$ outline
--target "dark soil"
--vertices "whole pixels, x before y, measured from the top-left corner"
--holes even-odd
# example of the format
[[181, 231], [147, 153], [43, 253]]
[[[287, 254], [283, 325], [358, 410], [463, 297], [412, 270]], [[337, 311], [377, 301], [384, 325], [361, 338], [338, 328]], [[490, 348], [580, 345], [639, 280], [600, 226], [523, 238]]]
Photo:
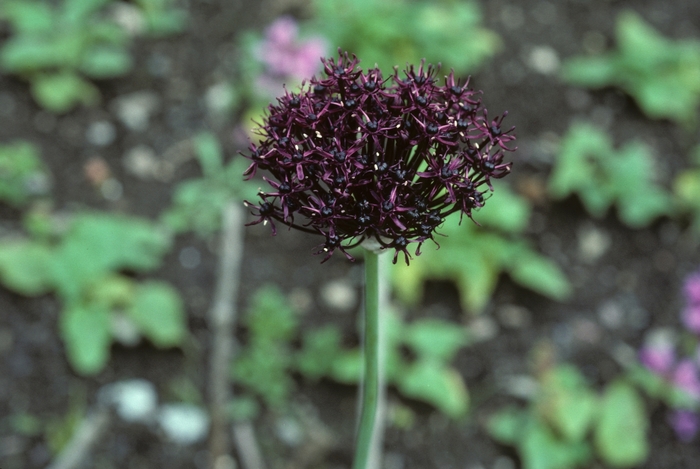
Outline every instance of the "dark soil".
[[[493, 442], [484, 432], [483, 421], [492, 411], [517, 400], [509, 384], [526, 373], [530, 351], [540, 343], [551, 343], [559, 359], [577, 364], [596, 386], [607, 382], [620, 372], [619, 353], [637, 348], [647, 330], [660, 325], [677, 325], [682, 278], [700, 265], [700, 254], [677, 221], [661, 220], [643, 231], [626, 228], [612, 212], [602, 220], [592, 220], [575, 198], [555, 203], [542, 197], [542, 188], [550, 171], [558, 139], [575, 119], [587, 119], [606, 129], [617, 143], [639, 138], [654, 149], [665, 185], [682, 166], [694, 138], [670, 123], [646, 119], [630, 98], [613, 89], [590, 92], [565, 86], [554, 75], [537, 72], [532, 65], [532, 53], [547, 48], [561, 60], [585, 52], [584, 38], [602, 38], [605, 47], [613, 43], [615, 18], [622, 9], [633, 8], [668, 38], [700, 37], [700, 3], [695, 0], [573, 0], [491, 1], [483, 3], [486, 25], [504, 38], [503, 51], [472, 78], [472, 86], [483, 90], [487, 107], [494, 115], [509, 110], [508, 123], [516, 126], [519, 141], [511, 183], [536, 204], [528, 235], [534, 244], [563, 268], [576, 288], [571, 301], [556, 303], [521, 288], [504, 277], [485, 315], [473, 321], [498, 330], [491, 338], [461, 352], [455, 363], [472, 393], [472, 412], [467, 420], [455, 423], [427, 407], [390, 393], [390, 406], [410, 406], [417, 418], [408, 430], [389, 425], [386, 436], [386, 469], [506, 469], [520, 467], [516, 453]], [[238, 149], [233, 138], [234, 120], [223, 123], [209, 119], [202, 97], [206, 88], [237, 70], [232, 40], [245, 28], [260, 27], [284, 12], [303, 13], [303, 6], [266, 1], [191, 0], [191, 26], [188, 33], [173, 39], [138, 43], [136, 71], [126, 78], [100, 83], [104, 104], [96, 109], [75, 111], [51, 121], [30, 99], [26, 84], [12, 77], [0, 75], [0, 142], [23, 138], [38, 143], [53, 174], [55, 209], [93, 208], [155, 218], [169, 204], [174, 185], [199, 173], [192, 160], [179, 164], [169, 180], [138, 179], [124, 168], [124, 155], [136, 145], [149, 145], [158, 156], [177, 154], [179, 143], [202, 130], [216, 130], [232, 156]], [[206, 361], [210, 335], [204, 318], [213, 292], [217, 260], [216, 243], [182, 235], [156, 275], [173, 283], [186, 299], [190, 330], [197, 344], [184, 352], [163, 352], [145, 345], [134, 348], [114, 346], [108, 368], [95, 378], [80, 378], [68, 366], [57, 330], [59, 304], [53, 296], [28, 299], [0, 289], [0, 468], [27, 469], [46, 467], [52, 456], [44, 438], [11, 434], [9, 417], [24, 412], [45, 420], [64, 416], [79, 389], [84, 389], [90, 406], [100, 385], [137, 376], [154, 382], [163, 401], [174, 376], [191, 381], [202, 396], [206, 396]], [[310, 300], [304, 324], [338, 322], [353, 336], [356, 325], [352, 314], [333, 314], [321, 299], [320, 291], [330, 280], [347, 279], [359, 292], [362, 266], [348, 262], [339, 254], [323, 266], [311, 255], [316, 241], [284, 229], [275, 239], [259, 226], [247, 229], [240, 302], [242, 308], [255, 288], [269, 282]], [[299, 379], [292, 406], [294, 418], [330, 437], [328, 445], [312, 441], [296, 446], [279, 438], [280, 418], [266, 414], [256, 422], [257, 435], [269, 468], [348, 468], [351, 462], [356, 390], [329, 382], [311, 384]], [[166, 442], [146, 427], [115, 423], [84, 467], [115, 468], [206, 468], [206, 442], [183, 448]], [[694, 468], [700, 465], [698, 445], [678, 443], [666, 423], [663, 409], [653, 413], [650, 457], [644, 469]], [[109, 103], [123, 94], [144, 90], [154, 92], [162, 102], [145, 132], [131, 131], [119, 123]], [[456, 321], [472, 321], [460, 311], [454, 286], [437, 282], [427, 284], [423, 307], [407, 311], [409, 318], [433, 314]], [[124, 189], [117, 201], [106, 200], [85, 177], [84, 166], [93, 157], [102, 157]], [[118, 135], [110, 146], [96, 146], [85, 139], [90, 123], [103, 120], [114, 123]], [[581, 255], [581, 237], [592, 230], [611, 242], [602, 256], [592, 259]], [[177, 258], [184, 247], [196, 247], [203, 255], [198, 267], [186, 270]], [[20, 212], [1, 208], [0, 230], [18, 230]], [[170, 68], [164, 73], [154, 73], [154, 65], [165, 58]]]

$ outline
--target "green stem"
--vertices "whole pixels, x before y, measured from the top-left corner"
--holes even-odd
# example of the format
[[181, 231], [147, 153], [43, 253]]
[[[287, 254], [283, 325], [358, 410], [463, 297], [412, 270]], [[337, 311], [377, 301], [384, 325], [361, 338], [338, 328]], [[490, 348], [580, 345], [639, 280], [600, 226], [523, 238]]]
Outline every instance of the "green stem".
[[375, 428], [380, 388], [380, 376], [379, 295], [379, 255], [375, 252], [366, 249], [364, 253], [365, 271], [364, 352], [364, 368], [363, 373], [361, 411], [353, 469], [367, 469]]

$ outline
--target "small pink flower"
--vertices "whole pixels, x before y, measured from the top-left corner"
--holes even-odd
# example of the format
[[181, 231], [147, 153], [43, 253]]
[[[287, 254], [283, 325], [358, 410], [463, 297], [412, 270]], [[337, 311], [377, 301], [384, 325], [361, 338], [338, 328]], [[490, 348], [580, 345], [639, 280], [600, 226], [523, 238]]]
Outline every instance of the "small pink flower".
[[681, 318], [682, 322], [686, 329], [696, 334], [700, 334], [700, 303], [687, 305], [684, 309], [681, 314]]
[[686, 299], [687, 303], [692, 306], [696, 306], [700, 308], [700, 272], [697, 272], [687, 277], [684, 284], [684, 292]]
[[654, 344], [647, 344], [639, 351], [639, 358], [641, 362], [646, 368], [655, 373], [661, 375], [667, 375], [672, 369], [676, 360], [673, 344], [661, 342]]
[[695, 398], [700, 399], [700, 380], [698, 376], [698, 369], [691, 359], [684, 359], [679, 362], [674, 371], [672, 381], [677, 387], [686, 392]]
[[286, 16], [275, 20], [266, 30], [264, 39], [257, 48], [256, 53], [259, 59], [266, 67], [266, 74], [272, 79], [280, 82], [280, 88], [284, 81], [290, 79], [300, 81], [313, 75], [319, 71], [320, 58], [325, 55], [326, 42], [319, 37], [314, 37], [304, 40], [299, 39], [298, 25], [292, 17]]
[[675, 410], [669, 417], [669, 423], [672, 427], [680, 440], [686, 443], [690, 442], [695, 436], [700, 428], [700, 418], [694, 412], [687, 410]]
[[283, 16], [274, 21], [265, 31], [266, 40], [277, 45], [291, 45], [297, 39], [298, 31], [298, 27], [296, 22], [291, 16]]

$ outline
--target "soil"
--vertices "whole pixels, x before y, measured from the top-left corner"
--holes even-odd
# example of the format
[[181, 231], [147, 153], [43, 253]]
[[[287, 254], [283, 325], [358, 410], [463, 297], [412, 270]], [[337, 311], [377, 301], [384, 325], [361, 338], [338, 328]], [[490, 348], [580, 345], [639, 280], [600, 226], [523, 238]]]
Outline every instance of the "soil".
[[[693, 0], [523, 0], [516, 2], [494, 0], [483, 3], [486, 25], [503, 37], [503, 51], [472, 77], [472, 86], [482, 90], [491, 113], [510, 112], [506, 122], [517, 127], [518, 148], [511, 183], [536, 204], [528, 236], [536, 247], [562, 267], [576, 288], [573, 298], [561, 304], [519, 287], [504, 276], [483, 317], [469, 318], [460, 310], [456, 288], [449, 283], [428, 282], [422, 306], [406, 310], [409, 318], [434, 315], [496, 331], [492, 336], [462, 351], [455, 362], [472, 394], [472, 413], [463, 421], [453, 422], [426, 406], [389, 392], [390, 407], [407, 406], [416, 416], [411, 428], [387, 428], [385, 469], [513, 469], [521, 466], [516, 453], [490, 439], [482, 426], [486, 417], [505, 404], [519, 401], [509, 383], [526, 373], [529, 353], [539, 344], [550, 343], [560, 360], [575, 363], [596, 386], [608, 382], [620, 372], [619, 355], [639, 347], [645, 332], [656, 326], [677, 326], [683, 277], [700, 266], [700, 253], [677, 221], [662, 219], [645, 229], [631, 230], [618, 221], [613, 211], [600, 221], [591, 218], [575, 198], [556, 203], [542, 197], [542, 188], [551, 169], [557, 141], [575, 119], [587, 119], [608, 130], [617, 144], [639, 138], [654, 149], [664, 185], [681, 169], [694, 138], [671, 123], [646, 119], [630, 98], [613, 89], [587, 91], [566, 86], [535, 59], [542, 55], [556, 61], [613, 44], [615, 19], [620, 11], [633, 8], [664, 35], [673, 38], [700, 37], [700, 2]], [[38, 144], [53, 175], [55, 209], [60, 211], [86, 207], [156, 218], [169, 203], [176, 183], [199, 174], [191, 159], [174, 167], [172, 177], [160, 180], [138, 178], [124, 168], [125, 154], [138, 145], [149, 145], [159, 157], [177, 155], [183, 141], [202, 130], [215, 130], [232, 156], [240, 149], [233, 138], [235, 120], [213, 120], [207, 113], [203, 91], [236, 71], [235, 36], [247, 28], [262, 27], [280, 13], [304, 14], [303, 4], [268, 1], [190, 0], [191, 24], [187, 34], [170, 39], [138, 42], [136, 71], [125, 78], [102, 82], [103, 105], [51, 118], [29, 98], [27, 84], [8, 76], [0, 76], [0, 141], [27, 139]], [[180, 235], [161, 270], [152, 275], [174, 283], [186, 300], [190, 331], [197, 345], [188, 351], [159, 351], [147, 345], [131, 348], [114, 345], [108, 368], [95, 378], [78, 377], [68, 366], [57, 330], [59, 304], [53, 296], [26, 298], [2, 289], [0, 295], [0, 467], [6, 469], [44, 468], [53, 458], [44, 437], [12, 434], [9, 418], [25, 412], [46, 421], [64, 416], [81, 391], [88, 405], [94, 404], [96, 391], [105, 384], [131, 378], [144, 378], [156, 384], [161, 398], [167, 399], [174, 376], [190, 382], [201, 396], [206, 396], [206, 363], [210, 337], [204, 317], [213, 293], [217, 261], [216, 243]], [[287, 419], [267, 413], [255, 422], [256, 433], [268, 467], [335, 469], [351, 467], [356, 389], [324, 381], [314, 384], [298, 378], [290, 415]], [[316, 243], [305, 235], [282, 230], [275, 239], [261, 226], [247, 229], [239, 305], [243, 309], [255, 288], [270, 282], [307, 302], [306, 326], [338, 322], [351, 335], [355, 334], [354, 312], [337, 314], [322, 299], [322, 289], [332, 280], [344, 281], [360, 294], [361, 265], [348, 262], [340, 254], [322, 266], [311, 254]], [[114, 422], [83, 467], [116, 468], [205, 468], [207, 442], [181, 447], [168, 442], [145, 426]], [[660, 408], [652, 414], [651, 454], [643, 469], [690, 468], [700, 465], [699, 446], [679, 443], [666, 423], [666, 413]], [[161, 102], [146, 131], [131, 131], [116, 119], [113, 103], [118, 96], [141, 91], [153, 92]], [[116, 200], [108, 200], [85, 178], [85, 164], [101, 157], [124, 191]], [[117, 129], [114, 141], [105, 147], [91, 143], [85, 135], [91, 123], [109, 121]], [[288, 422], [314, 429], [322, 436], [299, 443], [283, 436]], [[596, 258], [582, 254], [582, 239], [592, 232], [610, 245]], [[0, 227], [6, 232], [19, 229], [20, 211], [0, 208]], [[188, 269], [179, 262], [179, 252], [190, 246], [201, 252], [201, 264]]]

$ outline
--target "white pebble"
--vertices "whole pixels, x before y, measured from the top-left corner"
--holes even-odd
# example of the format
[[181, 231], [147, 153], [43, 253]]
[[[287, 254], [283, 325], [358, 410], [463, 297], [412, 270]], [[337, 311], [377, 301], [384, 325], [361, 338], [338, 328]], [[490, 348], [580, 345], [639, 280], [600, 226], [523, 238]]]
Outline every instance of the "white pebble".
[[149, 91], [140, 91], [121, 96], [115, 100], [112, 104], [114, 111], [121, 122], [128, 128], [134, 131], [143, 131], [148, 128], [150, 117], [159, 108], [160, 102], [158, 95]]
[[105, 121], [97, 121], [92, 123], [91, 123], [86, 132], [86, 138], [90, 144], [98, 146], [108, 146], [116, 139], [116, 128], [111, 122]]
[[205, 438], [208, 432], [210, 421], [208, 414], [202, 409], [196, 406], [189, 404], [164, 404], [160, 409], [158, 416], [158, 421], [161, 428], [171, 442], [183, 445], [193, 444]]
[[112, 383], [102, 387], [98, 393], [98, 399], [104, 404], [113, 405], [117, 414], [121, 418], [125, 421], [132, 423], [138, 422], [145, 423], [149, 422], [152, 418], [155, 412], [157, 405], [157, 393], [154, 385], [149, 381], [142, 379], [135, 379]]
[[531, 50], [528, 61], [528, 65], [534, 70], [539, 73], [547, 75], [554, 74], [559, 70], [560, 64], [560, 60], [556, 51], [549, 46], [536, 46]]

